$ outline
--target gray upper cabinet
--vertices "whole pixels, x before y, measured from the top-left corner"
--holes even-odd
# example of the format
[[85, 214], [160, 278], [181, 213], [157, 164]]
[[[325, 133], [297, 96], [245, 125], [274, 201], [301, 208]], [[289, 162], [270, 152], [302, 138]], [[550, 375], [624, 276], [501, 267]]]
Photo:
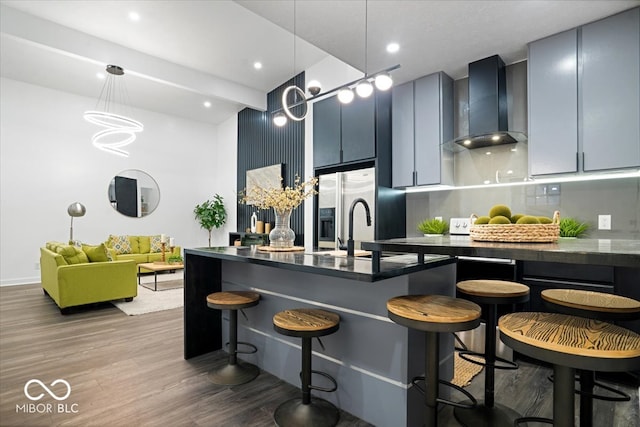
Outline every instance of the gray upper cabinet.
[[335, 96], [315, 102], [313, 108], [313, 137], [314, 167], [316, 168], [374, 159], [377, 153], [376, 148], [378, 135], [376, 135], [381, 107], [385, 102], [389, 103], [385, 96], [376, 93], [368, 98], [362, 98], [356, 97], [350, 104], [342, 105]]
[[332, 97], [313, 103], [313, 159], [315, 167], [338, 164], [341, 160], [341, 111], [340, 104], [337, 97]]
[[394, 88], [392, 98], [392, 178], [394, 187], [405, 187], [417, 185], [448, 184], [452, 182], [452, 168], [449, 167], [451, 162], [447, 160], [453, 154], [443, 150], [443, 143], [453, 138], [453, 80], [443, 72], [438, 72]]
[[582, 133], [583, 171], [591, 171], [635, 167], [640, 166], [640, 8], [634, 9], [582, 27], [582, 56], [583, 68], [581, 77], [582, 101]]
[[414, 161], [414, 82], [409, 82], [393, 88], [392, 99], [392, 181], [394, 187], [406, 187], [414, 185], [415, 166]]
[[376, 146], [375, 124], [376, 106], [375, 104], [376, 96], [375, 94], [367, 98], [361, 98], [356, 96], [350, 104], [342, 106], [342, 162], [345, 163], [360, 160], [374, 158], [376, 155], [375, 144]]
[[587, 172], [640, 167], [640, 7], [529, 44], [528, 72], [529, 114], [529, 171], [531, 175], [541, 175], [576, 172]]
[[577, 30], [573, 29], [529, 44], [528, 62], [529, 125], [528, 138], [529, 174], [536, 175], [573, 172], [577, 172], [578, 111], [577, 90]]

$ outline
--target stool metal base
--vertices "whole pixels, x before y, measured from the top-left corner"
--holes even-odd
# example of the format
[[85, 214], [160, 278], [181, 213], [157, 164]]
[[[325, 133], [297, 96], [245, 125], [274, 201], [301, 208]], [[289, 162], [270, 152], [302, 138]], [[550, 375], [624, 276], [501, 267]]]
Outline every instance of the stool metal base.
[[220, 385], [238, 385], [248, 383], [257, 377], [260, 372], [258, 367], [249, 363], [237, 363], [235, 364], [228, 364], [223, 367], [208, 373], [208, 379], [215, 384]]
[[332, 427], [338, 424], [339, 418], [339, 410], [331, 403], [323, 399], [316, 398], [312, 398], [310, 404], [303, 404], [302, 398], [294, 398], [283, 403], [274, 411], [274, 420], [277, 426], [282, 427]]
[[[456, 420], [466, 427], [513, 427], [515, 420], [523, 416], [510, 408], [500, 404], [494, 403], [493, 407], [489, 407], [485, 406], [483, 401], [479, 401], [477, 407], [471, 409], [467, 409], [456, 407], [454, 413]], [[526, 426], [526, 424], [521, 424], [521, 426]]]

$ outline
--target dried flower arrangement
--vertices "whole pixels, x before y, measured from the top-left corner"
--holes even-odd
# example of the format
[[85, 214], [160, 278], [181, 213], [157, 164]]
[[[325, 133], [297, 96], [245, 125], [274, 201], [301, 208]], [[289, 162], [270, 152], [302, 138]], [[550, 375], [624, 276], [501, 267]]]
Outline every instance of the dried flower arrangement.
[[318, 182], [318, 178], [313, 177], [303, 183], [299, 175], [295, 176], [293, 187], [288, 186], [275, 188], [265, 188], [258, 186], [251, 187], [248, 195], [246, 189], [240, 193], [242, 203], [249, 201], [259, 209], [269, 209], [273, 208], [277, 213], [281, 213], [292, 210], [298, 206], [307, 198], [318, 193], [315, 188]]

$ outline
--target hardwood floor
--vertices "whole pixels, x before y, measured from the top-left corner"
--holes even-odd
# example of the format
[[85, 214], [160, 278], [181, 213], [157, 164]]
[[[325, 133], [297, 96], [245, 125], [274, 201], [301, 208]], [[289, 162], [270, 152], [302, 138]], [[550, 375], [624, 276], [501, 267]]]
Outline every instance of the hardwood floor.
[[[221, 350], [186, 361], [182, 358], [183, 338], [182, 308], [136, 316], [127, 316], [109, 303], [62, 316], [53, 301], [43, 294], [39, 285], [0, 287], [0, 426], [272, 426], [272, 411], [284, 400], [298, 396], [299, 390], [263, 371], [254, 382], [238, 387], [215, 386], [207, 380], [207, 373], [212, 367], [226, 363], [226, 355]], [[524, 361], [518, 371], [498, 371], [496, 378], [496, 400], [527, 415], [551, 416], [551, 384], [546, 379], [550, 369]], [[637, 427], [639, 417], [637, 385], [617, 386], [632, 395], [631, 402], [616, 403], [596, 401], [594, 426]], [[35, 383], [28, 388], [30, 395], [45, 394], [42, 400], [34, 403], [24, 395], [25, 384], [32, 379], [39, 379], [60, 397], [67, 389], [62, 385], [49, 386], [55, 379], [63, 379], [69, 382], [72, 392], [66, 400], [58, 402]], [[365, 426], [369, 424], [342, 412], [339, 426]], [[440, 426], [459, 426], [453, 418], [451, 408], [441, 410]], [[482, 396], [483, 377], [480, 373], [467, 389], [476, 396]], [[33, 413], [24, 413], [30, 403], [37, 410]], [[46, 403], [53, 405], [49, 413]]]

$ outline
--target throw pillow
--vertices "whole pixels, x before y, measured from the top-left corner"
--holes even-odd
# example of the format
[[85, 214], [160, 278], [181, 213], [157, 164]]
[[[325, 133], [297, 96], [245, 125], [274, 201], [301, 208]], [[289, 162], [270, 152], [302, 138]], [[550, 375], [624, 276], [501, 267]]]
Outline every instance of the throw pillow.
[[105, 262], [109, 261], [105, 245], [102, 243], [99, 245], [90, 245], [82, 244], [82, 250], [87, 256], [90, 262]]
[[153, 253], [157, 253], [161, 252], [162, 248], [161, 241], [161, 237], [160, 235], [150, 236], [150, 252]]
[[56, 252], [61, 255], [62, 255], [66, 262], [71, 265], [75, 264], [88, 263], [89, 260], [86, 254], [80, 249], [74, 246], [68, 245], [58, 245]]
[[110, 235], [110, 246], [115, 250], [116, 254], [128, 254], [132, 253], [132, 248], [128, 236], [120, 236]]

